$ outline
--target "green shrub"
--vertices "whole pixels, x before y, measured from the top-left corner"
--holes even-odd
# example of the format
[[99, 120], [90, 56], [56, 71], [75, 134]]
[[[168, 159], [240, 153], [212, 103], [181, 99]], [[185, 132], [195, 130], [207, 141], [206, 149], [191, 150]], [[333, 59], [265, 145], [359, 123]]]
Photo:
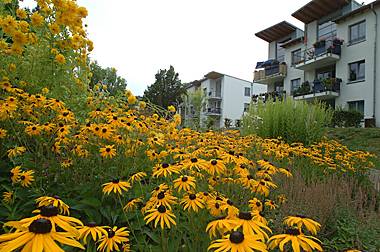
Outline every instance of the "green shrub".
[[243, 124], [242, 133], [246, 135], [249, 134], [256, 134], [265, 138], [281, 138], [288, 143], [301, 142], [307, 145], [319, 140], [324, 136], [325, 126], [329, 125], [331, 121], [332, 113], [324, 104], [312, 104], [302, 101], [295, 101], [291, 99], [287, 99], [284, 101], [276, 101], [278, 102], [269, 101], [265, 103], [260, 102], [256, 105], [251, 106], [247, 114], [243, 118]]
[[332, 126], [335, 127], [360, 127], [360, 124], [363, 118], [363, 114], [357, 111], [351, 110], [352, 111], [347, 111], [340, 108], [336, 110], [335, 110], [333, 114], [332, 121]]

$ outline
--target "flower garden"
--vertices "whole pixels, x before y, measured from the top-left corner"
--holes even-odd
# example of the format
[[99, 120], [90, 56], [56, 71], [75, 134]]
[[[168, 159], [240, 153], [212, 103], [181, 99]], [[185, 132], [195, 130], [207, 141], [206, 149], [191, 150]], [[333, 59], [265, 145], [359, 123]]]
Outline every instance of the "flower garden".
[[[180, 127], [181, 119], [173, 107], [161, 109], [139, 100], [129, 91], [112, 96], [102, 84], [89, 89], [88, 83], [91, 76], [88, 56], [94, 45], [87, 38], [83, 20], [87, 15], [87, 10], [71, 0], [38, 0], [38, 9], [31, 11], [18, 8], [18, 1], [2, 0], [0, 6], [0, 175], [2, 199], [0, 203], [0, 252], [20, 251], [24, 252], [79, 251], [237, 251], [326, 251], [319, 235], [328, 225], [326, 220], [303, 209], [300, 198], [310, 185], [333, 179], [337, 184], [363, 177], [372, 166], [370, 153], [351, 150], [335, 141], [326, 139], [308, 146], [298, 143], [288, 144], [278, 139], [264, 139], [254, 135], [243, 136], [237, 131], [210, 131], [200, 132]], [[366, 199], [369, 205], [376, 204], [376, 199]], [[355, 244], [347, 244], [346, 249], [354, 249]]]

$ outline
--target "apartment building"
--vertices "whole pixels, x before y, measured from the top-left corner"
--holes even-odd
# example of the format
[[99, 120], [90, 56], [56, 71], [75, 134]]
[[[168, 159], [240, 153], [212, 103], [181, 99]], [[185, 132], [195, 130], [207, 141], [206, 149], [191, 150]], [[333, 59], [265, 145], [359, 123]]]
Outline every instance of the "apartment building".
[[[201, 126], [206, 127], [208, 123], [212, 123], [212, 127], [217, 128], [223, 128], [225, 125], [225, 119], [231, 119], [231, 127], [238, 126], [243, 114], [247, 110], [250, 103], [252, 95], [266, 92], [268, 88], [264, 85], [258, 84], [228, 75], [213, 71], [205, 75], [201, 80], [197, 80], [190, 83], [187, 89], [188, 95], [200, 90], [202, 95], [202, 105], [200, 113], [200, 122]], [[196, 110], [193, 104], [184, 102], [180, 107], [180, 113], [186, 125], [186, 121], [192, 120], [196, 116]]]
[[268, 60], [257, 63], [253, 82], [267, 85], [269, 93], [274, 96], [285, 94], [297, 100], [313, 101], [318, 99], [335, 108], [340, 107], [347, 109], [357, 110], [363, 113], [366, 126], [380, 126], [380, 68], [380, 1], [378, 0], [366, 5], [360, 4], [352, 0], [313, 0], [291, 15], [304, 23], [304, 29], [302, 30], [285, 21], [258, 32], [256, 36], [268, 42]]

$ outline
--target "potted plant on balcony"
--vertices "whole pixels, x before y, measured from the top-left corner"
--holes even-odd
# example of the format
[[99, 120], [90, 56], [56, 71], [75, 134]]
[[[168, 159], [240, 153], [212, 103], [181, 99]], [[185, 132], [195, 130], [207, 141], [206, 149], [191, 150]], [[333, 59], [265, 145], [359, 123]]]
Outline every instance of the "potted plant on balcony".
[[315, 55], [318, 56], [322, 54], [326, 51], [326, 40], [321, 40], [317, 41], [317, 42], [313, 44], [315, 50], [314, 51]]
[[332, 91], [333, 81], [334, 78], [327, 78], [323, 80], [322, 79], [322, 84], [324, 88], [325, 91]]
[[337, 55], [341, 55], [341, 47], [344, 41], [342, 39], [336, 38], [333, 41], [333, 43], [327, 50], [328, 53], [332, 53]]

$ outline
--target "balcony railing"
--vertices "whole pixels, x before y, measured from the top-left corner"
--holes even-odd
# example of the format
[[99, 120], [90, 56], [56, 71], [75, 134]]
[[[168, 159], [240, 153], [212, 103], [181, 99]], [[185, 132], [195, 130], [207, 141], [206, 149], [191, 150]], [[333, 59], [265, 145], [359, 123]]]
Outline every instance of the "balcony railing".
[[254, 74], [254, 80], [255, 82], [259, 82], [265, 84], [269, 84], [274, 83], [274, 82], [283, 80], [286, 77], [287, 73], [287, 65], [284, 63], [279, 64], [278, 62], [271, 65], [267, 65], [263, 67], [265, 69], [260, 70], [256, 70]]
[[316, 95], [317, 94], [322, 94], [328, 92], [339, 93], [342, 80], [338, 78], [327, 78], [329, 79], [321, 80], [314, 80], [313, 84], [311, 87], [310, 82], [306, 81], [297, 89], [293, 91], [292, 92], [293, 97], [306, 96], [312, 94]]
[[253, 95], [252, 97], [252, 101], [253, 103], [257, 103], [260, 101], [262, 101], [264, 103], [268, 101], [269, 100], [271, 100], [275, 102], [284, 100], [286, 97], [286, 91], [275, 91], [271, 92], [263, 93], [257, 95]]
[[221, 99], [222, 97], [221, 96], [221, 92], [217, 92], [211, 91], [212, 92], [208, 92], [208, 98], [216, 98]]
[[307, 70], [315, 65], [317, 67], [321, 67], [332, 63], [336, 61], [340, 58], [341, 52], [341, 46], [343, 42], [342, 40], [335, 38], [330, 40], [322, 40], [315, 43], [313, 47], [305, 50], [294, 53], [292, 59], [292, 64], [297, 68], [303, 70]]
[[221, 108], [207, 108], [206, 113], [207, 114], [212, 115], [210, 114], [215, 115], [220, 115], [221, 113]]

